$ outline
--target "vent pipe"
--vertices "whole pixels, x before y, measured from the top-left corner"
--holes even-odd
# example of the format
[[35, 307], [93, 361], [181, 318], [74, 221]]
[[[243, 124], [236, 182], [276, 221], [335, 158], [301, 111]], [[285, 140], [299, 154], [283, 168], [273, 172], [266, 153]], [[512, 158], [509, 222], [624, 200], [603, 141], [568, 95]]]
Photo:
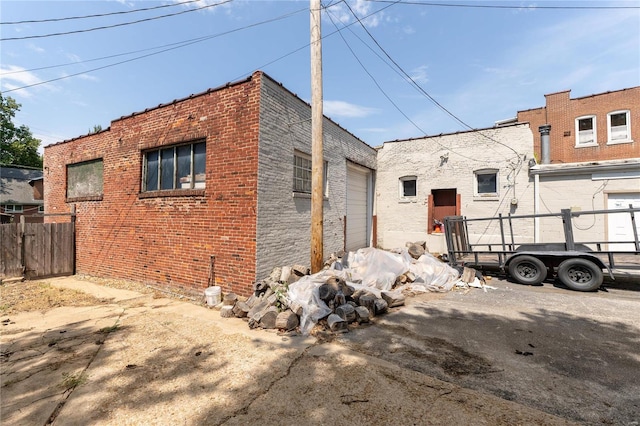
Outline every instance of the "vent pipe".
[[546, 124], [539, 127], [539, 131], [541, 136], [541, 160], [542, 164], [550, 164], [551, 160], [550, 159], [550, 135], [551, 125]]

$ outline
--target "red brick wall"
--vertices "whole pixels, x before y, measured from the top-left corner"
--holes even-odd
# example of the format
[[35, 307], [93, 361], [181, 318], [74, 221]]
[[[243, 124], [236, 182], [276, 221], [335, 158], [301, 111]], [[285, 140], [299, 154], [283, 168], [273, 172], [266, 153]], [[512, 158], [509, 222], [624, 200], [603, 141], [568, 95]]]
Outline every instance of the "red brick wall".
[[[77, 273], [133, 280], [200, 291], [208, 286], [210, 258], [215, 255], [215, 282], [225, 290], [248, 296], [252, 290], [256, 265], [256, 227], [260, 73], [256, 73], [251, 79], [113, 121], [106, 131], [45, 147], [45, 209], [49, 213], [69, 212], [73, 203], [77, 208]], [[206, 138], [206, 190], [190, 190], [190, 196], [178, 196], [184, 192], [174, 191], [174, 196], [146, 198], [141, 192], [143, 150]], [[102, 157], [104, 167], [103, 196], [101, 201], [68, 202], [65, 198], [66, 184], [66, 165]]]
[[[551, 163], [565, 163], [610, 160], [640, 157], [640, 87], [621, 90], [573, 99], [570, 98], [570, 90], [546, 95], [546, 107], [518, 112], [518, 122], [529, 122], [534, 133], [534, 149], [539, 162], [541, 159], [539, 125], [551, 124], [550, 143], [550, 155]], [[631, 120], [632, 143], [611, 144], [607, 146], [607, 113], [621, 110], [630, 110]], [[575, 118], [587, 115], [596, 115], [597, 138], [598, 146], [576, 148]]]

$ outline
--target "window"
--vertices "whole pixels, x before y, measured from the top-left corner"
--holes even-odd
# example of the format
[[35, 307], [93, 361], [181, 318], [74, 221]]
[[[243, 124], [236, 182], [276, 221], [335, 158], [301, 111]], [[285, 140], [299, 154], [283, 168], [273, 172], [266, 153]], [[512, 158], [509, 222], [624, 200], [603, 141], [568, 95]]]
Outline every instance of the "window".
[[399, 184], [399, 194], [401, 199], [409, 199], [417, 197], [417, 176], [405, 176], [400, 178]]
[[[294, 193], [312, 194], [312, 157], [299, 151], [294, 152], [294, 165], [293, 188]], [[327, 184], [328, 162], [324, 160], [323, 187], [323, 192], [324, 196], [327, 196]]]
[[38, 207], [38, 213], [43, 213], [45, 212], [44, 207], [45, 206], [41, 205], [39, 206]]
[[597, 145], [596, 116], [586, 116], [584, 117], [580, 117], [576, 119], [576, 132], [577, 138], [576, 143], [576, 147]]
[[494, 169], [482, 169], [474, 172], [475, 178], [474, 192], [474, 196], [481, 197], [498, 197], [498, 170]]
[[615, 111], [617, 112], [612, 112], [607, 115], [608, 141], [609, 144], [631, 142], [630, 119], [630, 111]]
[[172, 146], [145, 152], [144, 155], [143, 192], [149, 191], [188, 189], [198, 189], [205, 188], [205, 170], [206, 142], [202, 141], [194, 143]]
[[4, 208], [5, 213], [22, 213], [23, 211], [23, 206], [21, 205], [5, 205]]
[[67, 199], [97, 200], [101, 200], [103, 193], [103, 159], [97, 159], [90, 161], [67, 165]]

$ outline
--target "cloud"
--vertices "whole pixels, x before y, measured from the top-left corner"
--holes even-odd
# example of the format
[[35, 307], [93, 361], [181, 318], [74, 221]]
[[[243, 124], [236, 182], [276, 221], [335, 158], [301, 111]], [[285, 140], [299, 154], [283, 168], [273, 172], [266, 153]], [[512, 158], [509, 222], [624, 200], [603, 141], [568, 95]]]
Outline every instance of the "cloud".
[[27, 71], [21, 67], [13, 65], [0, 66], [0, 85], [3, 89], [8, 90], [14, 89], [20, 87], [41, 83], [43, 81], [35, 75], [35, 73]]
[[99, 81], [99, 78], [96, 77], [92, 75], [86, 74], [81, 74], [77, 76], [78, 78], [89, 81]]
[[346, 25], [355, 21], [354, 13], [366, 27], [373, 28], [378, 26], [382, 21], [384, 17], [384, 12], [380, 12], [368, 17], [365, 17], [371, 13], [372, 13], [372, 3], [366, 0], [347, 0], [349, 7], [348, 7], [341, 3], [334, 4], [328, 9], [328, 13], [331, 13], [332, 18], [337, 20]]
[[[186, 9], [193, 9], [204, 8], [197, 12], [207, 12], [214, 13], [222, 9], [228, 14], [230, 14], [230, 10], [232, 6], [232, 2], [221, 3], [226, 0], [198, 0], [198, 1], [191, 3], [184, 4], [182, 7]], [[185, 0], [173, 0], [173, 2], [178, 4], [185, 3]], [[206, 7], [210, 5], [212, 7]], [[221, 4], [218, 6], [214, 5]]]
[[35, 45], [36, 44], [31, 43], [27, 45], [28, 49], [29, 49], [37, 53], [44, 53], [45, 51], [45, 49]]
[[638, 12], [618, 11], [589, 11], [571, 14], [569, 18], [551, 20], [545, 25], [544, 19], [512, 40], [516, 43], [506, 44], [499, 55], [490, 55], [476, 64], [478, 72], [469, 74], [470, 78], [447, 98], [438, 100], [462, 119], [477, 127], [488, 127], [497, 119], [516, 115], [516, 111], [544, 106], [544, 95], [562, 90], [571, 90], [573, 98], [639, 85], [640, 65], [637, 53], [640, 49], [640, 39], [638, 35]]
[[356, 105], [343, 101], [337, 101], [323, 100], [323, 109], [326, 116], [335, 117], [363, 118], [378, 113], [378, 109]]
[[411, 79], [417, 83], [421, 83], [423, 84], [428, 82], [429, 81], [427, 73], [427, 69], [428, 67], [427, 65], [423, 65], [413, 69], [410, 73], [410, 75]]

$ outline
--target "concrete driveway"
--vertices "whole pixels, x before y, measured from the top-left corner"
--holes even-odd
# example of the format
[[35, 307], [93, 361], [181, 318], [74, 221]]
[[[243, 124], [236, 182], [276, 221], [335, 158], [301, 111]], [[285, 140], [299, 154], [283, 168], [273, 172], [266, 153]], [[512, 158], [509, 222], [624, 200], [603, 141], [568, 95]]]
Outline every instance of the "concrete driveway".
[[79, 289], [109, 301], [105, 304], [88, 307], [61, 307], [49, 311], [11, 316], [11, 323], [1, 328], [2, 423], [15, 425], [156, 424], [344, 424], [355, 425], [418, 424], [543, 424], [598, 423], [633, 424], [638, 408], [639, 327], [636, 312], [640, 298], [637, 293], [621, 291], [587, 294], [552, 288], [525, 287], [493, 280], [498, 289], [423, 295], [408, 299], [409, 304], [375, 320], [374, 324], [336, 337], [311, 338], [250, 329], [243, 320], [221, 318], [218, 311], [173, 299], [157, 299], [131, 291], [116, 290], [71, 277], [48, 280], [52, 285]]

